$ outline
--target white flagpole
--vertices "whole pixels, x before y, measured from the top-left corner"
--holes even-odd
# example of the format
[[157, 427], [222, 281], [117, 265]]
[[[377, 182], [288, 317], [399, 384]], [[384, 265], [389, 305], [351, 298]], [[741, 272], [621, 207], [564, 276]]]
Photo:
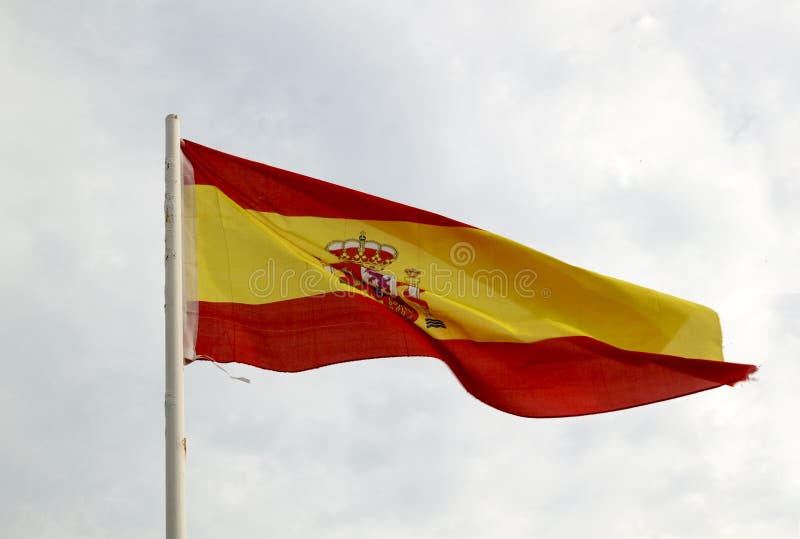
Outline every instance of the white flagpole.
[[176, 113], [166, 116], [165, 207], [165, 404], [166, 441], [165, 445], [166, 493], [166, 539], [186, 539], [185, 501], [185, 483], [186, 443], [184, 429], [183, 289], [182, 284], [183, 266], [182, 239], [182, 185], [180, 139], [180, 121]]

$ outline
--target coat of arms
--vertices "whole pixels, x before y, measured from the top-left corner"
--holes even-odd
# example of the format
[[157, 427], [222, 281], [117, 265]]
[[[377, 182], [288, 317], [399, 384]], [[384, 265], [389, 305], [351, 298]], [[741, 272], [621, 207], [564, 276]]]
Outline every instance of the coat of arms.
[[325, 267], [330, 271], [339, 273], [341, 282], [367, 293], [372, 298], [382, 303], [396, 313], [409, 321], [414, 322], [423, 314], [427, 328], [447, 328], [444, 322], [432, 316], [427, 302], [422, 299], [422, 294], [425, 290], [419, 286], [423, 271], [412, 267], [404, 269], [405, 281], [398, 280], [396, 276], [384, 272], [385, 268], [398, 259], [398, 251], [394, 247], [366, 239], [366, 234], [362, 231], [357, 239], [338, 240], [329, 242], [325, 249], [340, 260]]

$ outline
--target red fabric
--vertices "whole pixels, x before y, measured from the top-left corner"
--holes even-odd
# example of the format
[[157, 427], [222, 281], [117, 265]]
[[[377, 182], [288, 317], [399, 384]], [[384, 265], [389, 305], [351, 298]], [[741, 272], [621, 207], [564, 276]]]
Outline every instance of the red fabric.
[[406, 221], [432, 225], [472, 227], [446, 217], [302, 175], [244, 159], [211, 149], [187, 140], [182, 140], [182, 150], [193, 166], [195, 185], [214, 185], [242, 208], [259, 211], [274, 212], [287, 216], [308, 216], [365, 220], [385, 220]]
[[403, 356], [429, 356], [443, 360], [469, 392], [487, 404], [504, 411], [525, 417], [555, 417], [599, 413], [652, 403], [742, 381], [757, 369], [753, 366], [740, 364], [625, 351], [586, 337], [565, 337], [530, 343], [477, 342], [462, 340], [434, 340], [377, 302], [355, 295], [325, 294], [305, 298], [261, 305], [200, 302], [199, 307], [199, 331], [196, 344], [197, 356], [208, 356], [219, 362], [238, 362], [276, 371], [295, 372], [348, 361], [378, 357]]

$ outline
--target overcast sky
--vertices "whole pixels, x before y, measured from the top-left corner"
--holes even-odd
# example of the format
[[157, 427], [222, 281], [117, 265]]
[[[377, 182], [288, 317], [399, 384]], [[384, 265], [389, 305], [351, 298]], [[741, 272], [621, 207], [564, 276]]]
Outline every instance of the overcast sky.
[[800, 51], [797, 34], [800, 6], [795, 2], [163, 2], [0, 1], [0, 335], [3, 345], [0, 384], [0, 537], [163, 537], [163, 118], [170, 112], [182, 116], [184, 137], [215, 148], [411, 204], [499, 233], [569, 262], [709, 305], [722, 319], [727, 360], [760, 365], [757, 381], [631, 410], [579, 418], [536, 420], [506, 415], [473, 399], [437, 359], [405, 358], [360, 362], [291, 375], [232, 365], [233, 374], [253, 379], [250, 385], [232, 381], [208, 363], [186, 368], [189, 537], [313, 538], [800, 538], [800, 473], [797, 382], [800, 378], [800, 180]]

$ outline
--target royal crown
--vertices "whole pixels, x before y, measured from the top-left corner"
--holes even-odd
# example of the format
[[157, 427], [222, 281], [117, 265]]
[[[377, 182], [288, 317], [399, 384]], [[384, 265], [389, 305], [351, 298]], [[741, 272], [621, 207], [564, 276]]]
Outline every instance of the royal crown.
[[349, 262], [377, 270], [385, 267], [393, 262], [397, 257], [398, 253], [394, 247], [373, 241], [367, 241], [366, 234], [362, 231], [357, 239], [352, 239], [332, 241], [326, 246], [326, 250], [337, 257], [344, 262]]

